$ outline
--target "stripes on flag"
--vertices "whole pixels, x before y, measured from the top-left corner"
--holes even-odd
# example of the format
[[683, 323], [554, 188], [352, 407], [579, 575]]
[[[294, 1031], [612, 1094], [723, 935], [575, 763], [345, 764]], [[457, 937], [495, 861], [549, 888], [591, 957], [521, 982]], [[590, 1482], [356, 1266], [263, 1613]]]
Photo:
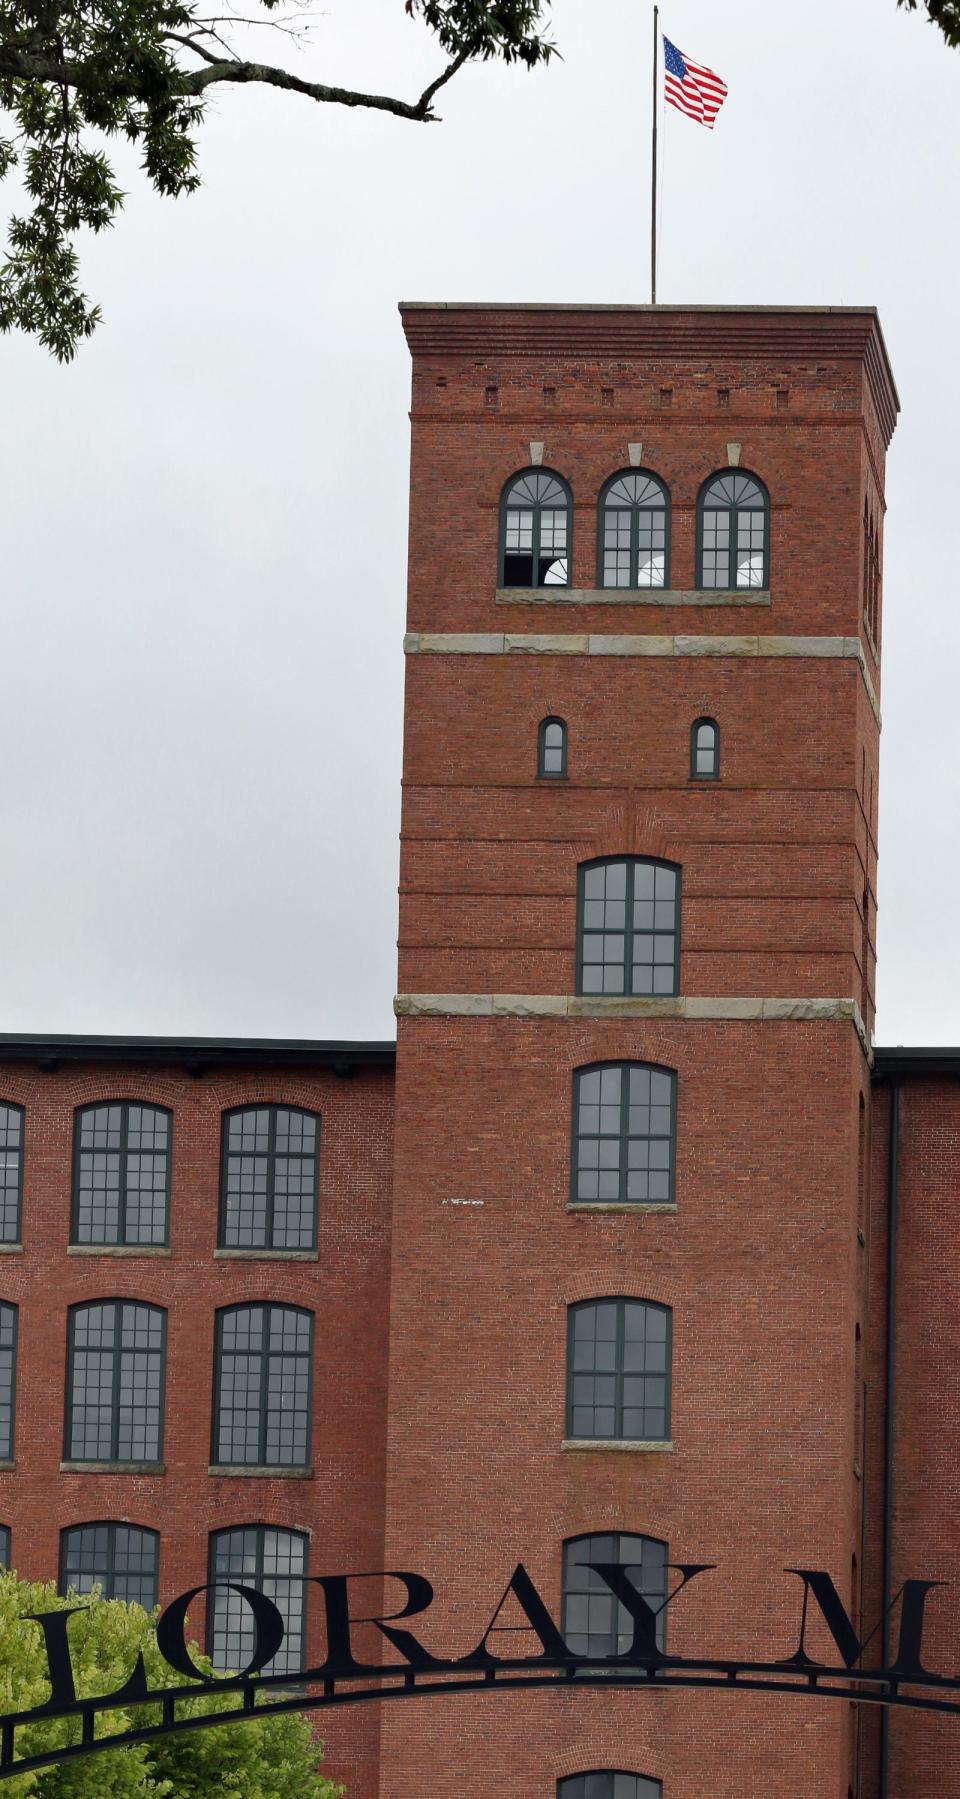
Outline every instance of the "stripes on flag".
[[712, 70], [694, 63], [680, 52], [672, 42], [664, 36], [665, 100], [700, 124], [712, 129], [717, 114], [728, 92], [726, 85]]

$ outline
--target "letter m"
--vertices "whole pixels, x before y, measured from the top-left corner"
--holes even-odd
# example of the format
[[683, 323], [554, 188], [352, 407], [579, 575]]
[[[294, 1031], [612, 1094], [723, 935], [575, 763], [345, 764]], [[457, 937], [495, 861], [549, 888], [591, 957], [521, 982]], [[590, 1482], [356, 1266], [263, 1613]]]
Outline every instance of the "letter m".
[[906, 1579], [890, 1602], [874, 1629], [862, 1641], [858, 1636], [830, 1575], [825, 1572], [792, 1568], [784, 1571], [797, 1575], [805, 1584], [799, 1646], [794, 1654], [776, 1665], [806, 1670], [824, 1668], [828, 1665], [807, 1655], [805, 1640], [810, 1598], [814, 1599], [847, 1669], [855, 1666], [882, 1623], [900, 1601], [900, 1626], [897, 1654], [889, 1669], [904, 1678], [925, 1676], [930, 1672], [922, 1667], [921, 1652], [926, 1595], [933, 1588], [947, 1583]]

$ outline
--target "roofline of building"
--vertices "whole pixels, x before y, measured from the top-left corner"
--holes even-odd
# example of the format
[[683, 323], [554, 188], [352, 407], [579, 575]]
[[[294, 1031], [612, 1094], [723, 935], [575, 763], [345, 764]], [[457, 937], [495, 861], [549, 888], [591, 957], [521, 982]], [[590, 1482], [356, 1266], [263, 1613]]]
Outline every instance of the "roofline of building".
[[877, 1079], [896, 1077], [906, 1077], [951, 1075], [960, 1078], [960, 1048], [944, 1047], [927, 1047], [909, 1048], [895, 1046], [874, 1049], [874, 1074]]
[[197, 1072], [208, 1067], [263, 1065], [278, 1067], [326, 1067], [343, 1074], [362, 1067], [393, 1067], [396, 1054], [395, 1041], [380, 1041], [84, 1035], [60, 1035], [0, 1033], [0, 1061], [31, 1061], [50, 1069], [64, 1062], [82, 1061], [167, 1064], [177, 1063]]

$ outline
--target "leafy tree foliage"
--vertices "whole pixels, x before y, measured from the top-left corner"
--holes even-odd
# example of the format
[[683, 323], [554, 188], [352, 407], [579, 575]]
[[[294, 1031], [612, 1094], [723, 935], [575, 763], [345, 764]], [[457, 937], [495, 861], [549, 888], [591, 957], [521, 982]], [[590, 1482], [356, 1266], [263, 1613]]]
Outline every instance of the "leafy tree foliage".
[[930, 21], [940, 28], [948, 44], [954, 47], [960, 47], [960, 0], [898, 0], [898, 5], [905, 6], [908, 10], [916, 11], [921, 4], [928, 14]]
[[[154, 1742], [56, 1765], [3, 1783], [4, 1799], [151, 1799], [212, 1799], [219, 1794], [238, 1799], [342, 1799], [345, 1789], [327, 1781], [315, 1771], [321, 1752], [302, 1716], [285, 1714], [278, 1717], [183, 1733]], [[150, 1617], [137, 1605], [115, 1600], [96, 1603], [70, 1620], [69, 1635], [77, 1696], [109, 1694], [124, 1685], [142, 1649], [150, 1687], [188, 1685], [159, 1657]], [[14, 1573], [0, 1572], [0, 1712], [23, 1711], [45, 1702], [50, 1696], [45, 1650], [39, 1626], [27, 1621], [29, 1614], [63, 1609], [72, 1602], [58, 1596], [54, 1585], [19, 1580]], [[79, 1740], [79, 1722], [71, 1720], [46, 1720], [23, 1727], [17, 1734], [17, 1754], [26, 1755], [64, 1747]], [[96, 1730], [105, 1736], [158, 1722], [158, 1709], [131, 1706], [110, 1712]], [[183, 1700], [178, 1716], [216, 1713], [237, 1707], [237, 1694]], [[192, 1647], [193, 1660], [203, 1672], [211, 1672], [210, 1663]]]
[[407, 14], [428, 26], [448, 60], [436, 79], [413, 101], [306, 81], [283, 67], [242, 58], [233, 47], [240, 24], [263, 23], [297, 37], [296, 7], [302, 0], [254, 0], [254, 18], [241, 20], [226, 0], [224, 14], [207, 13], [204, 0], [0, 0], [0, 119], [9, 135], [0, 135], [0, 178], [18, 172], [31, 208], [10, 221], [8, 259], [0, 268], [0, 330], [20, 327], [65, 361], [99, 321], [99, 311], [81, 291], [75, 237], [82, 226], [99, 232], [112, 223], [124, 200], [104, 150], [104, 139], [121, 136], [138, 146], [145, 175], [159, 193], [173, 196], [195, 190], [199, 183], [196, 145], [208, 91], [225, 83], [261, 83], [301, 94], [316, 102], [370, 108], [420, 123], [433, 122], [436, 93], [471, 59], [517, 61], [531, 68], [554, 52], [541, 28], [551, 0], [402, 0]]

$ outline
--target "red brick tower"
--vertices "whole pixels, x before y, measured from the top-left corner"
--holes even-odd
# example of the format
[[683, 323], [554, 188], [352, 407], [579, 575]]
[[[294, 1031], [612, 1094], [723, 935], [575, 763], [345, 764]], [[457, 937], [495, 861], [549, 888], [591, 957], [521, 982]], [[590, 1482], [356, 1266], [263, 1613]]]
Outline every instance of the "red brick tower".
[[[434, 306], [402, 309], [413, 360], [413, 445], [385, 1566], [420, 1568], [484, 1598], [440, 1597], [424, 1636], [439, 1653], [475, 1645], [518, 1558], [571, 1633], [597, 1648], [616, 1621], [577, 1571], [590, 1534], [657, 1593], [665, 1558], [720, 1564], [668, 1612], [669, 1647], [682, 1654], [786, 1656], [796, 1646], [797, 1584], [780, 1568], [828, 1568], [856, 1617], [860, 1588], [862, 1465], [860, 1382], [866, 1312], [864, 1173], [869, 1115], [879, 684], [879, 542], [885, 453], [898, 405], [877, 320], [871, 309]], [[669, 1799], [841, 1799], [860, 1790], [853, 1710], [800, 1699], [572, 1690], [385, 1707], [380, 1799], [580, 1799], [586, 1792]]]

